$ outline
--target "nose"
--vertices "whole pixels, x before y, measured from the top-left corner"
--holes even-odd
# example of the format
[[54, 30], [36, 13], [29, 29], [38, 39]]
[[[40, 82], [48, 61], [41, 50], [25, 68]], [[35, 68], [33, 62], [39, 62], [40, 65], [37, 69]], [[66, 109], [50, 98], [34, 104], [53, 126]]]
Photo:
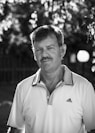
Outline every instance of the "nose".
[[46, 49], [43, 49], [41, 55], [42, 53], [42, 57], [47, 57], [48, 54]]

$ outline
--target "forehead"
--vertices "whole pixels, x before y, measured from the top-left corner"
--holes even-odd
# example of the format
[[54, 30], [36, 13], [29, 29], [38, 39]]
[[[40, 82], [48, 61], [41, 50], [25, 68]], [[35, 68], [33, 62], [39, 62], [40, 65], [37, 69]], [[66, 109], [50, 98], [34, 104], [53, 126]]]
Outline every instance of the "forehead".
[[58, 45], [58, 42], [56, 36], [53, 34], [49, 35], [48, 36], [44, 38], [39, 41], [37, 41], [34, 43], [34, 47], [41, 46], [53, 45], [57, 46], [55, 45]]

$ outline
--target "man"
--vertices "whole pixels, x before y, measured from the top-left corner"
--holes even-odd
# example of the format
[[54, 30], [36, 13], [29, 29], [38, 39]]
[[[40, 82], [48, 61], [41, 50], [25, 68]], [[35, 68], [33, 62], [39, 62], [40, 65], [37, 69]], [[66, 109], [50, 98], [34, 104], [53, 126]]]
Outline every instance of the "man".
[[79, 75], [69, 70], [70, 69], [61, 63], [66, 51], [66, 46], [64, 43], [64, 38], [62, 32], [57, 27], [50, 25], [45, 25], [38, 28], [32, 33], [30, 37], [31, 37], [32, 47], [34, 55], [34, 59], [38, 62], [39, 70], [33, 75], [25, 79], [18, 84], [16, 90], [12, 107], [8, 121], [8, 125], [19, 129], [24, 129], [26, 133], [86, 133], [86, 131], [91, 131], [89, 130], [95, 129], [95, 95], [94, 90], [91, 83], [86, 79]]

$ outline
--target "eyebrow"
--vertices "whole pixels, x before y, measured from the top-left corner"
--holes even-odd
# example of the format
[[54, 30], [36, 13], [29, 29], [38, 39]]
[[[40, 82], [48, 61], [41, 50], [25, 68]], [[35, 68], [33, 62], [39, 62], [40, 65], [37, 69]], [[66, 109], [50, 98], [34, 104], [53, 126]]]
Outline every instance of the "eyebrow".
[[55, 46], [54, 44], [53, 44], [51, 44], [46, 47]]

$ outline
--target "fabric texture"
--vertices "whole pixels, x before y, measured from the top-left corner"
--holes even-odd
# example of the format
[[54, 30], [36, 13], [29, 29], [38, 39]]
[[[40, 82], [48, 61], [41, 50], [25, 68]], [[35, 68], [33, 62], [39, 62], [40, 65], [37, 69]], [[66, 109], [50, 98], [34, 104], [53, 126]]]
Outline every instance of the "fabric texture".
[[64, 68], [65, 68], [63, 80], [58, 83], [54, 91], [50, 95], [45, 85], [41, 80], [40, 82], [40, 69], [33, 75], [25, 79], [18, 84], [16, 90], [10, 114], [7, 124], [13, 127], [19, 128], [21, 129], [25, 129], [25, 133], [77, 133], [86, 133], [86, 130], [90, 131], [88, 130], [95, 128], [95, 96], [94, 89], [92, 85], [88, 80], [77, 74], [71, 71], [65, 66]]

